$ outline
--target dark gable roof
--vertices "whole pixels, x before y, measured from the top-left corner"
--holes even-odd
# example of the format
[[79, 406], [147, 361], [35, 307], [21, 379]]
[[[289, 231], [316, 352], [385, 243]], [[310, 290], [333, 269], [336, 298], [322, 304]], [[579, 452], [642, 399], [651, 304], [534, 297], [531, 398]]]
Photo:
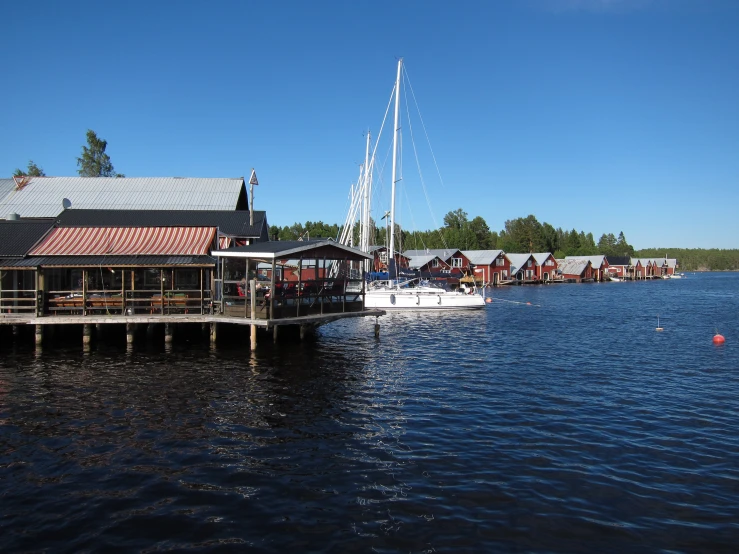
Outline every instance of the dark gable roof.
[[609, 265], [620, 265], [627, 266], [631, 265], [631, 258], [628, 256], [606, 256], [607, 262], [608, 260]]
[[372, 259], [372, 256], [354, 248], [342, 244], [330, 239], [311, 239], [303, 241], [271, 241], [261, 242], [249, 245], [235, 247], [213, 253], [212, 255], [228, 257], [250, 257], [253, 253], [255, 258], [262, 254], [270, 258], [289, 257], [307, 257], [320, 258], [325, 256], [329, 259], [342, 259], [357, 260]]
[[235, 237], [262, 237], [266, 224], [266, 211], [254, 211], [254, 226], [249, 225], [250, 215], [248, 210], [213, 211], [195, 210], [102, 210], [66, 209], [57, 218], [60, 227], [218, 227], [221, 233]]
[[55, 224], [54, 219], [18, 219], [20, 220], [10, 221], [0, 220], [0, 257], [22, 257], [46, 235]]

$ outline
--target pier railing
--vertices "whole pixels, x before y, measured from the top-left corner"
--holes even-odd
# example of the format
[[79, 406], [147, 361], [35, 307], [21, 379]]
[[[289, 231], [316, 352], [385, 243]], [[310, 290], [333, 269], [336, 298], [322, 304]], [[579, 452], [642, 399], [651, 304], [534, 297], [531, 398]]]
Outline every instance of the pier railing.
[[358, 311], [363, 310], [362, 279], [336, 279], [317, 279], [298, 282], [292, 281], [284, 281], [275, 283], [274, 297], [268, 285], [262, 285], [257, 288], [253, 303], [249, 286], [239, 286], [237, 294], [224, 294], [220, 308], [225, 316], [251, 318], [253, 305], [255, 318], [260, 319], [278, 319], [312, 315]]
[[35, 289], [3, 289], [0, 293], [0, 311], [3, 315], [14, 314], [30, 314], [37, 313], [37, 297]]
[[[50, 291], [46, 294], [42, 291], [31, 291], [31, 308], [24, 311], [35, 312], [39, 315], [59, 315], [76, 316], [99, 315], [163, 315], [186, 314], [210, 314], [212, 309], [212, 300], [210, 290], [197, 290], [165, 290], [163, 295], [161, 291], [143, 290], [133, 290], [112, 292], [103, 290], [71, 291]], [[19, 309], [20, 307], [19, 299], [15, 299]], [[18, 308], [14, 313], [21, 313]]]

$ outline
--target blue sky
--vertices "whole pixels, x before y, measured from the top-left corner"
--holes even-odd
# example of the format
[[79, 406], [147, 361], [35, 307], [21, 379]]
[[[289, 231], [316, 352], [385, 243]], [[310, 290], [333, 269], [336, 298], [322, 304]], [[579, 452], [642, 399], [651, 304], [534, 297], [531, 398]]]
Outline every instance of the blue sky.
[[[267, 210], [270, 224], [281, 226], [308, 220], [342, 224], [348, 207], [348, 194], [364, 155], [366, 131], [378, 132], [395, 77], [397, 58], [403, 56], [438, 167], [422, 167], [429, 202], [418, 186], [408, 129], [404, 129], [404, 187], [398, 195], [398, 219], [405, 228], [423, 230], [440, 226], [445, 213], [458, 208], [485, 219], [492, 230], [502, 230], [505, 220], [532, 215], [557, 227], [593, 232], [596, 242], [602, 233], [623, 231], [635, 248], [666, 247], [739, 248], [739, 10], [736, 0], [603, 0], [270, 2], [143, 2], [28, 1], [0, 3], [0, 56], [6, 84], [0, 90], [0, 175], [7, 176], [32, 159], [51, 176], [77, 175], [76, 161], [89, 128], [108, 141], [108, 151], [116, 170], [130, 176], [248, 177], [253, 166], [259, 178], [254, 207]], [[389, 176], [377, 180], [376, 215], [389, 206]], [[413, 128], [419, 144], [424, 132]]]

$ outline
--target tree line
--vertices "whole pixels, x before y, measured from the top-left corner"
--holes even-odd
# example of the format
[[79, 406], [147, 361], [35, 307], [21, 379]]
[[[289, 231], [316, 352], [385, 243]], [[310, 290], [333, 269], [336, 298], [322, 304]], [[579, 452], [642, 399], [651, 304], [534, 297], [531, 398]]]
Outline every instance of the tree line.
[[[568, 255], [585, 255], [600, 254], [634, 256], [634, 249], [627, 241], [622, 231], [618, 235], [604, 234], [596, 244], [592, 234], [574, 229], [569, 231], [554, 227], [547, 223], [541, 223], [532, 215], [505, 221], [505, 228], [500, 231], [491, 231], [484, 218], [477, 216], [470, 220], [465, 210], [457, 209], [446, 214], [441, 229], [408, 232], [396, 225], [396, 242], [398, 250], [411, 250], [434, 249], [487, 250], [499, 249], [509, 252], [551, 252], [560, 259]], [[328, 237], [337, 238], [342, 231], [342, 226], [308, 221], [304, 225], [299, 223], [283, 227], [271, 226], [270, 235], [281, 240], [296, 240], [301, 237], [307, 238]], [[388, 244], [389, 225], [378, 225], [371, 220], [371, 242], [376, 245]], [[359, 223], [353, 229], [355, 245], [359, 243]]]
[[[408, 232], [396, 225], [396, 244], [399, 251], [430, 249], [491, 250], [498, 249], [511, 253], [552, 252], [557, 259], [575, 255], [593, 255], [622, 256], [646, 258], [676, 258], [682, 271], [739, 270], [739, 250], [662, 248], [635, 250], [628, 242], [623, 231], [617, 233], [603, 233], [596, 243], [593, 234], [573, 229], [568, 231], [545, 222], [541, 224], [534, 215], [507, 220], [501, 231], [491, 231], [484, 218], [477, 216], [470, 220], [467, 213], [460, 208], [446, 214], [441, 228], [433, 230]], [[283, 227], [272, 226], [269, 234], [282, 240], [296, 240], [300, 238], [339, 237], [343, 229], [339, 225], [308, 221]], [[371, 221], [371, 242], [375, 245], [384, 245], [388, 243], [389, 226]], [[353, 229], [354, 245], [359, 244], [359, 223]]]
[[[87, 145], [82, 146], [81, 156], [77, 158], [78, 174], [84, 177], [125, 177], [125, 175], [120, 173], [115, 172], [114, 167], [109, 156], [105, 151], [107, 147], [107, 141], [97, 137], [96, 133], [92, 130], [88, 130], [86, 135]], [[13, 173], [13, 177], [21, 177], [25, 176], [34, 177], [41, 177], [46, 175], [42, 167], [36, 164], [33, 160], [29, 160], [25, 171], [17, 167]]]

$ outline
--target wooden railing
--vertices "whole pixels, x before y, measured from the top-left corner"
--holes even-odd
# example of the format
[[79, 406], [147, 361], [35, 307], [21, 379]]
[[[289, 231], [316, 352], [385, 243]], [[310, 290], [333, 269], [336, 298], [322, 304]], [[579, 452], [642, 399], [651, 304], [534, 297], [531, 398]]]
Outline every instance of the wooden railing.
[[[320, 279], [297, 282], [287, 281], [275, 283], [274, 299], [270, 289], [262, 283], [256, 293], [254, 305], [256, 319], [276, 319], [330, 313], [357, 311], [363, 308], [362, 287], [362, 279]], [[251, 318], [251, 296], [247, 286], [246, 291], [237, 295], [229, 294], [223, 296], [222, 311], [224, 315], [235, 317]]]

